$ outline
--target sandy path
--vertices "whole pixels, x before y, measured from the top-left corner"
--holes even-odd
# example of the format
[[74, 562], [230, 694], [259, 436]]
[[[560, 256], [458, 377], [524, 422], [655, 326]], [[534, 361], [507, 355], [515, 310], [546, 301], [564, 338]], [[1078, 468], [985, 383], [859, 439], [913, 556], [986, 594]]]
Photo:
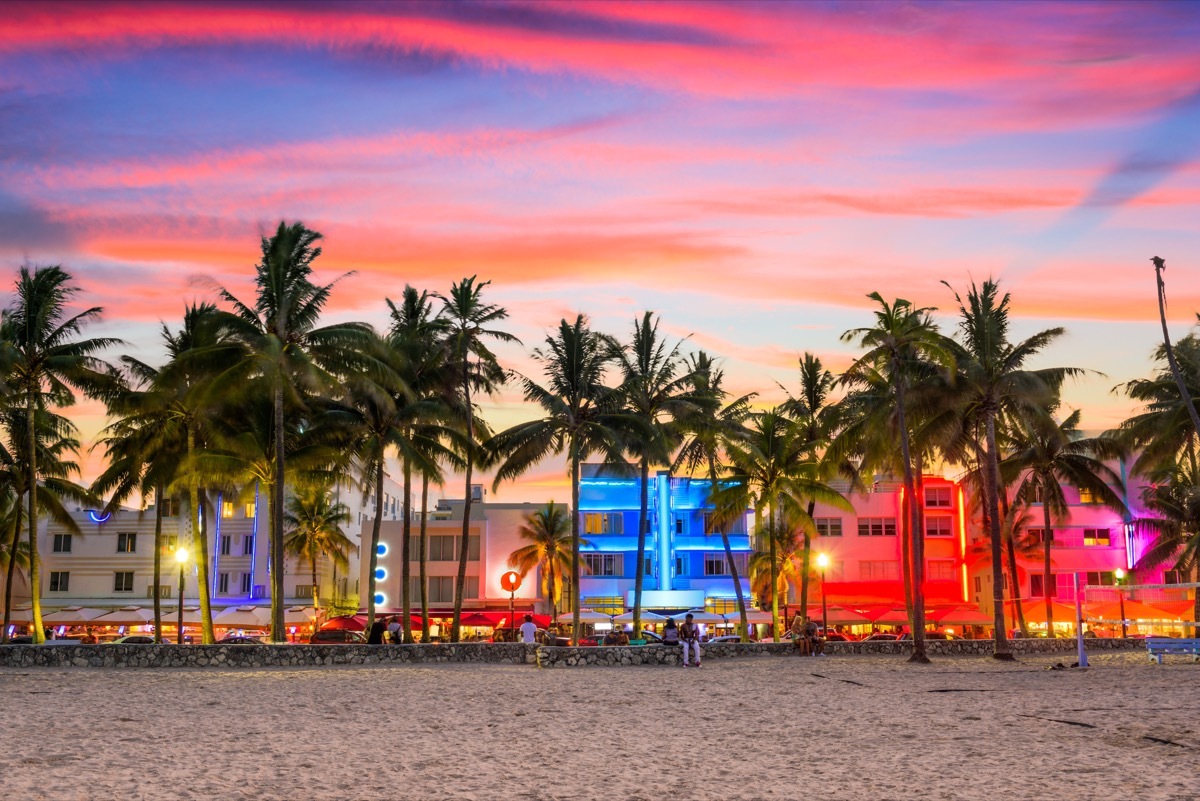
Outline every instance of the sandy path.
[[1159, 668], [1138, 653], [1094, 656], [1090, 672], [1044, 670], [1059, 658], [1031, 658], [1013, 666], [960, 657], [917, 668], [895, 657], [772, 658], [710, 662], [701, 670], [638, 668], [539, 671], [530, 667], [473, 665], [236, 671], [0, 671], [6, 713], [0, 735], [0, 801], [32, 799], [428, 799], [789, 799], [805, 796], [830, 799], [1165, 799], [1193, 801], [1200, 795], [1200, 666], [1178, 659]]

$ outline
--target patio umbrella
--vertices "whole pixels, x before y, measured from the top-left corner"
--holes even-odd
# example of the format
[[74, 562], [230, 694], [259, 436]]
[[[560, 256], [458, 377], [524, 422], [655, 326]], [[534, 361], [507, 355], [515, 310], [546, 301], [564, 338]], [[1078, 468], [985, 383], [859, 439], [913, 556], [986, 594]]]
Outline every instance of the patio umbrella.
[[297, 606], [295, 607], [287, 608], [284, 613], [284, 624], [287, 626], [299, 626], [310, 625], [316, 617], [316, 610], [312, 607]]
[[492, 627], [496, 625], [495, 621], [485, 615], [478, 613], [471, 613], [463, 616], [460, 620], [460, 625], [470, 627]]
[[941, 625], [994, 625], [994, 618], [970, 607], [959, 607], [954, 609], [931, 615], [930, 619]]
[[[580, 610], [580, 620], [584, 623], [599, 623], [608, 622], [613, 618], [610, 615], [594, 611], [590, 609], [585, 608]], [[569, 623], [573, 622], [573, 616], [571, 612], [566, 612], [557, 617], [558, 622], [565, 622]]]
[[257, 606], [241, 606], [227, 608], [213, 618], [214, 627], [236, 628], [261, 627], [269, 624], [269, 611]]
[[909, 622], [907, 611], [904, 609], [891, 609], [876, 617], [872, 622], [877, 623], [896, 625], [897, 624], [905, 624]]
[[[762, 624], [768, 624], [772, 623], [772, 616], [770, 612], [754, 609], [747, 609], [747, 621], [749, 625]], [[725, 616], [728, 622], [732, 624], [740, 623], [740, 615], [736, 610], [725, 614]]]
[[824, 621], [826, 624], [841, 625], [848, 625], [863, 624], [871, 621], [865, 616], [839, 606], [832, 606], [828, 608], [828, 618]]
[[1182, 600], [1169, 600], [1155, 601], [1149, 602], [1152, 606], [1163, 611], [1168, 615], [1170, 619], [1190, 619], [1194, 608], [1194, 601], [1184, 599]]
[[[184, 607], [184, 611], [183, 620], [184, 626], [197, 626], [201, 625], [201, 615], [199, 607]], [[177, 608], [162, 609], [162, 621], [165, 627], [167, 625], [173, 626], [177, 625], [179, 618]]]
[[153, 610], [135, 606], [127, 606], [102, 615], [90, 621], [92, 625], [118, 626], [131, 625], [144, 625], [153, 623], [154, 615]]
[[29, 606], [22, 608], [15, 608], [11, 610], [10, 617], [10, 624], [27, 624], [32, 622], [32, 610]]
[[[1027, 621], [1046, 622], [1047, 616], [1046, 603], [1043, 599], [1035, 601], [1022, 601], [1022, 611]], [[1055, 623], [1073, 623], [1075, 619], [1075, 611], [1074, 607], [1060, 602], [1050, 601]], [[1013, 604], [1010, 600], [1007, 611], [1009, 618], [1015, 620], [1015, 609]]]
[[695, 623], [711, 624], [727, 622], [724, 616], [701, 609], [692, 609], [679, 615], [678, 618], [683, 619], [686, 615], [691, 614]]
[[43, 623], [62, 625], [79, 625], [90, 621], [104, 614], [106, 610], [72, 606], [43, 616]]
[[[1144, 620], [1155, 621], [1173, 620], [1179, 616], [1169, 615], [1162, 610], [1135, 600], [1125, 600], [1124, 605], [1124, 619], [1132, 621]], [[1118, 601], [1098, 605], [1088, 617], [1106, 620], [1122, 620], [1121, 605]]]
[[353, 616], [346, 615], [332, 618], [327, 621], [321, 626], [321, 630], [335, 630], [364, 631], [366, 617], [357, 615]]
[[[666, 620], [666, 617], [648, 610], [641, 611], [641, 618], [642, 622], [661, 622]], [[633, 612], [629, 611], [617, 616], [613, 620], [619, 623], [629, 623], [633, 621], [634, 617]]]

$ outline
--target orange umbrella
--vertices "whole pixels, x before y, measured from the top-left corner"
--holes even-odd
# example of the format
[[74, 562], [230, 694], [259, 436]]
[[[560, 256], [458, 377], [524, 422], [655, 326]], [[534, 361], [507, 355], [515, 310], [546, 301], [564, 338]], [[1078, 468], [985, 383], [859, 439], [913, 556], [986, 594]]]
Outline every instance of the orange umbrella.
[[1194, 609], [1194, 600], [1182, 599], [1184, 600], [1171, 600], [1155, 601], [1151, 602], [1152, 606], [1163, 611], [1172, 619], [1179, 618], [1190, 619], [1192, 613]]
[[[1027, 620], [1046, 622], [1047, 618], [1046, 600], [1022, 601], [1022, 613]], [[1069, 622], [1075, 620], [1075, 607], [1055, 601], [1050, 601], [1050, 607], [1055, 622]], [[1015, 604], [1011, 600], [1007, 604], [1009, 617], [1015, 619]]]
[[1122, 620], [1122, 610], [1124, 613], [1124, 619], [1134, 621], [1140, 620], [1155, 621], [1174, 619], [1175, 616], [1171, 616], [1162, 610], [1135, 600], [1125, 600], [1123, 611], [1119, 601], [1109, 602], [1096, 607], [1092, 616], [1098, 618], [1106, 620]]

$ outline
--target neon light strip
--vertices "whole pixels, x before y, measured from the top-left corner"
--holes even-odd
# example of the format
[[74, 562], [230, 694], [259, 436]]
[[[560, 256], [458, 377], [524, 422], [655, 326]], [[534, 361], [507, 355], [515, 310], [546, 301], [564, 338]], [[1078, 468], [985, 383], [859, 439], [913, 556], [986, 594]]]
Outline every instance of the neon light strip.
[[966, 546], [965, 514], [964, 499], [964, 493], [961, 487], [958, 490], [958, 510], [960, 557], [962, 561], [961, 569], [962, 577], [963, 601], [967, 601], [969, 596], [967, 567], [965, 558]]

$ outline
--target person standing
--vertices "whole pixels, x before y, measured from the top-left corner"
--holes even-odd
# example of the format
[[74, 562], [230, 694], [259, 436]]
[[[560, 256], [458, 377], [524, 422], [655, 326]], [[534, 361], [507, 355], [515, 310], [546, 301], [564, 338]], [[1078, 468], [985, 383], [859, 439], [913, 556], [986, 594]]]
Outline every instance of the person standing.
[[683, 667], [689, 667], [689, 655], [694, 655], [695, 667], [701, 667], [700, 642], [700, 628], [694, 621], [694, 616], [690, 613], [686, 615], [684, 624], [679, 628], [679, 637], [683, 646]]
[[400, 623], [398, 617], [393, 617], [387, 626], [387, 630], [390, 637], [390, 642], [394, 644], [400, 644], [402, 641], [402, 628]]
[[536, 642], [537, 627], [533, 620], [532, 616], [528, 614], [524, 616], [524, 621], [520, 627], [521, 642], [527, 644], [532, 644]]

